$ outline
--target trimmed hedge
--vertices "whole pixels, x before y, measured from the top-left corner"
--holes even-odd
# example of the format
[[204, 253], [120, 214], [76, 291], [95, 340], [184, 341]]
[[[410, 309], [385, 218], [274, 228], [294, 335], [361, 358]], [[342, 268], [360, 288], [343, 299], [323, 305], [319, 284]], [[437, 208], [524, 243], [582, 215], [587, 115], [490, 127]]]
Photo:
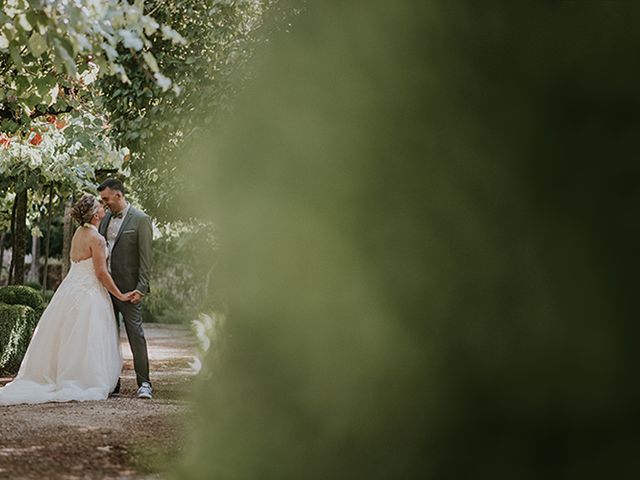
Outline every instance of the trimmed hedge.
[[0, 303], [0, 371], [8, 373], [16, 373], [24, 356], [36, 326], [39, 319], [39, 315], [32, 307], [25, 305], [12, 305]]
[[25, 305], [30, 307], [39, 315], [44, 311], [45, 305], [41, 294], [36, 290], [30, 287], [23, 285], [11, 285], [0, 288], [0, 303], [12, 305]]
[[38, 291], [28, 286], [20, 285], [12, 285], [0, 288], [0, 371], [11, 374], [16, 373], [25, 354], [33, 333], [45, 306], [42, 296]]

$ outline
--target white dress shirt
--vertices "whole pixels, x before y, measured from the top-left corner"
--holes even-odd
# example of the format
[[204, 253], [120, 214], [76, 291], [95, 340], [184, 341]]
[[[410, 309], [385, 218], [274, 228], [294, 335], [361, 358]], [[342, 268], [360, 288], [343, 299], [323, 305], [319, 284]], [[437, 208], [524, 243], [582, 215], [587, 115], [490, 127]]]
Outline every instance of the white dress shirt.
[[122, 215], [119, 219], [112, 216], [108, 225], [107, 232], [107, 241], [109, 252], [108, 262], [109, 270], [110, 272], [111, 260], [111, 253], [120, 229], [125, 218], [128, 213], [130, 206], [128, 202], [125, 207], [122, 211]]

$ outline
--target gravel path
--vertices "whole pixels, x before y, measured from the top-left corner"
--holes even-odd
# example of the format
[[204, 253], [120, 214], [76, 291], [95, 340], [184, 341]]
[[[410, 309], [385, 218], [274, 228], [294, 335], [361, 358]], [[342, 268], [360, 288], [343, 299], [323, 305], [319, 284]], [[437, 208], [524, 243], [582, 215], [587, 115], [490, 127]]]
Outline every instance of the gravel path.
[[[136, 387], [130, 351], [126, 338], [121, 338], [125, 363], [122, 379], [121, 393], [104, 401], [57, 403], [0, 407], [0, 478], [23, 479], [141, 479], [160, 478], [159, 472], [180, 454], [184, 431], [183, 422], [190, 409], [188, 399], [194, 373], [189, 364], [194, 359], [196, 342], [190, 330], [184, 327], [150, 324], [145, 326], [149, 351], [151, 376], [154, 387], [154, 400], [140, 400], [135, 397]], [[11, 378], [1, 378], [0, 382], [3, 386]]]

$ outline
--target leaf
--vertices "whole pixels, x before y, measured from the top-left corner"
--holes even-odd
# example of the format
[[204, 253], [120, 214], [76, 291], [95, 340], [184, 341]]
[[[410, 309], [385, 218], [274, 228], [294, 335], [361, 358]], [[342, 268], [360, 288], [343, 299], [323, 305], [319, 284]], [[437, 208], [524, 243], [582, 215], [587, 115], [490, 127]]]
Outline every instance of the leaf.
[[20, 70], [22, 69], [23, 65], [22, 59], [19, 52], [18, 47], [14, 44], [9, 47], [9, 49], [10, 55], [17, 69]]
[[101, 55], [99, 55], [94, 58], [93, 62], [96, 64], [97, 68], [98, 76], [102, 75], [106, 72], [108, 71], [108, 63], [106, 59]]
[[25, 93], [28, 88], [29, 90], [30, 84], [28, 78], [25, 76], [20, 76], [15, 79], [16, 90], [17, 96], [20, 97]]
[[29, 40], [29, 47], [31, 52], [35, 57], [39, 57], [46, 51], [48, 47], [46, 42], [44, 38], [39, 33], [34, 31]]
[[63, 63], [68, 73], [73, 76], [77, 75], [77, 70], [75, 62], [67, 50], [62, 44], [59, 39], [55, 38], [54, 41], [56, 51], [60, 59]]
[[51, 74], [36, 79], [34, 82], [40, 94], [43, 95], [49, 92], [57, 83], [56, 78]]
[[31, 25], [35, 27], [36, 26], [40, 23], [45, 23], [47, 18], [45, 14], [37, 11], [32, 8], [27, 11], [26, 16], [28, 21]]
[[31, 109], [32, 109], [42, 101], [42, 97], [36, 93], [33, 93], [33, 94], [26, 98], [24, 103]]
[[5, 119], [0, 123], [0, 127], [4, 133], [13, 133], [18, 129], [19, 125], [14, 121], [10, 119]]

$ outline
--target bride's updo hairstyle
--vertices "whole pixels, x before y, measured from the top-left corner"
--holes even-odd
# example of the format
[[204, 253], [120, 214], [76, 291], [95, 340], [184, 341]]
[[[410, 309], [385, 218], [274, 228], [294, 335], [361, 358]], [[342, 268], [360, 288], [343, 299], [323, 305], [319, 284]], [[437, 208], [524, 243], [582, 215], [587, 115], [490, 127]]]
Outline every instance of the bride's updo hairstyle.
[[99, 208], [99, 203], [95, 196], [88, 194], [84, 194], [73, 206], [70, 214], [72, 218], [82, 225], [90, 222], [92, 218], [97, 212]]

